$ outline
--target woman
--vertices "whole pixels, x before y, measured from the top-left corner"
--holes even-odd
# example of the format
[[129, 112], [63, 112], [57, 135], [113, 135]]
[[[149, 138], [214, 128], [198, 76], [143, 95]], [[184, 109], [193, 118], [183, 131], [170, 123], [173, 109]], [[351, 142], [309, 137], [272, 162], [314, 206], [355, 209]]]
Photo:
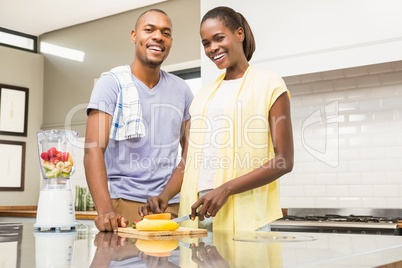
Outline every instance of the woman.
[[[167, 201], [181, 191], [179, 216], [190, 214], [193, 220], [198, 209], [200, 221], [213, 216], [213, 229], [240, 230], [257, 230], [282, 216], [279, 200], [279, 178], [293, 169], [293, 143], [290, 110], [289, 94], [282, 78], [272, 72], [258, 70], [248, 63], [255, 49], [254, 37], [246, 20], [241, 14], [228, 7], [217, 7], [206, 13], [201, 22], [200, 32], [205, 55], [213, 61], [219, 69], [226, 69], [225, 73], [212, 84], [198, 91], [190, 108], [191, 120], [190, 136], [185, 148], [187, 158], [183, 177], [184, 164], [179, 165], [161, 194], [148, 199], [148, 204], [138, 210], [141, 217], [150, 211], [157, 213], [163, 212], [167, 205]], [[197, 227], [197, 222], [187, 221], [186, 226]]]

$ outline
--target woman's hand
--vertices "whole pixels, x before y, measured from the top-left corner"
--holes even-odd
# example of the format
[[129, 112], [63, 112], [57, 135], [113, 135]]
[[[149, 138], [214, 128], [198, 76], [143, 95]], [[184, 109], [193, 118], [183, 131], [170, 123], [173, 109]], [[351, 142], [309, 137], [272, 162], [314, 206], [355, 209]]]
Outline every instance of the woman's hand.
[[206, 267], [210, 268], [214, 267], [225, 268], [229, 268], [230, 266], [228, 262], [222, 257], [215, 246], [211, 246], [209, 245], [205, 246], [204, 242], [200, 242], [198, 248], [194, 245], [191, 246], [192, 254], [192, 259], [198, 266], [199, 267]]
[[152, 196], [154, 197], [150, 197], [147, 199], [147, 203], [141, 207], [139, 207], [138, 212], [141, 217], [143, 217], [151, 212], [155, 214], [157, 214], [165, 212], [165, 211], [168, 206], [168, 199], [163, 198], [160, 196]]
[[224, 205], [227, 201], [230, 195], [230, 192], [224, 183], [223, 185], [211, 191], [203, 196], [197, 201], [192, 205], [191, 210], [192, 208], [191, 217], [192, 219], [196, 217], [197, 209], [201, 206], [198, 212], [198, 216], [200, 221], [204, 221], [204, 216], [207, 218], [211, 217], [215, 217], [218, 212]]

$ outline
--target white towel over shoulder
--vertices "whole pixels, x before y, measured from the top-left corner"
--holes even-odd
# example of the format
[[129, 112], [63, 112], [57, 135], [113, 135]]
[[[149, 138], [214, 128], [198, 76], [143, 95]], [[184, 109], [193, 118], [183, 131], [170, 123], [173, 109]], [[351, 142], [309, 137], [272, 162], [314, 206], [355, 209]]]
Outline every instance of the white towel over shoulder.
[[109, 138], [118, 141], [141, 137], [145, 136], [145, 129], [142, 114], [141, 102], [138, 95], [138, 91], [132, 79], [131, 69], [129, 65], [121, 66], [112, 69], [108, 72], [103, 73], [102, 75], [111, 75], [115, 78], [119, 88], [119, 93], [112, 121]]

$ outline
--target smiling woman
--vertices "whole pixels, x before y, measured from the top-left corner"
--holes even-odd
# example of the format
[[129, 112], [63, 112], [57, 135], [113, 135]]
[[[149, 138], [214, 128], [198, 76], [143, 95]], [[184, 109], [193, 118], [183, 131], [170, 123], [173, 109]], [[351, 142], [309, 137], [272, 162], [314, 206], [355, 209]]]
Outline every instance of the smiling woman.
[[[227, 71], [213, 83], [199, 90], [195, 96], [190, 109], [191, 119], [191, 131], [184, 147], [187, 151], [184, 172], [180, 172], [180, 176], [172, 176], [163, 191], [157, 196], [148, 198], [147, 204], [140, 209], [140, 214], [145, 215], [150, 211], [154, 213], [163, 212], [168, 200], [180, 192], [180, 216], [191, 214], [191, 218], [195, 218], [195, 213], [199, 213], [199, 221], [209, 218], [213, 217], [213, 229], [241, 231], [267, 230], [270, 222], [282, 217], [279, 201], [279, 177], [291, 171], [293, 167], [293, 144], [288, 91], [282, 78], [272, 71], [263, 71], [250, 66], [248, 62], [252, 57], [255, 47], [253, 35], [247, 22], [241, 14], [228, 7], [217, 7], [207, 12], [201, 21], [200, 32], [205, 54], [219, 69]], [[198, 222], [187, 221], [182, 225], [188, 227], [197, 227]]]

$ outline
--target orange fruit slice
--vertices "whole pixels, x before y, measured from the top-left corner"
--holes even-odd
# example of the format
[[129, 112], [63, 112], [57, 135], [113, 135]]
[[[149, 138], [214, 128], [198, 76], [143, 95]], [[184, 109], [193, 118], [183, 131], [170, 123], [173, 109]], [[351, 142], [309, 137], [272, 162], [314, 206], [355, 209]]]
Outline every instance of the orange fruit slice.
[[161, 213], [159, 214], [153, 214], [144, 216], [144, 219], [151, 220], [171, 220], [171, 213]]
[[74, 165], [74, 164], [71, 154], [69, 154], [69, 159], [68, 159], [72, 166]]

